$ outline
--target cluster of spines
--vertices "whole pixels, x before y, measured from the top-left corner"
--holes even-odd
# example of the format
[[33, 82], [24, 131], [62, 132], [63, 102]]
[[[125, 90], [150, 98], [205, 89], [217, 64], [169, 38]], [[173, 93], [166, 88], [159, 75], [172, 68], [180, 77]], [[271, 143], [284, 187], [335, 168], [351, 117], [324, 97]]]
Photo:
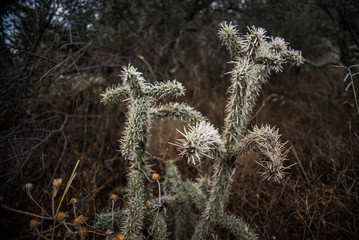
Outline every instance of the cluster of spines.
[[303, 64], [303, 59], [300, 52], [288, 49], [288, 44], [280, 37], [272, 38], [269, 42], [264, 29], [252, 26], [249, 31], [245, 36], [240, 36], [234, 26], [230, 23], [221, 23], [219, 30], [219, 35], [223, 43], [234, 58], [232, 62], [234, 65], [233, 70], [229, 72], [231, 85], [228, 90], [229, 98], [225, 111], [226, 113], [224, 133], [227, 148], [231, 149], [243, 135], [247, 126], [253, 109], [263, 84], [269, 76], [271, 70], [281, 71], [283, 63], [292, 62], [298, 65]]
[[263, 179], [268, 180], [272, 179], [276, 182], [280, 182], [284, 178], [285, 174], [285, 170], [292, 166], [286, 167], [283, 164], [286, 159], [286, 157], [288, 150], [285, 150], [285, 142], [283, 145], [280, 140], [280, 135], [277, 128], [271, 128], [268, 124], [259, 128], [256, 125], [252, 131], [248, 131], [248, 133], [239, 143], [235, 148], [234, 154], [237, 158], [241, 158], [249, 151], [255, 148], [259, 151], [260, 155], [260, 161], [257, 163], [265, 169], [262, 173]]
[[179, 82], [175, 80], [172, 81], [162, 82], [154, 84], [149, 84], [147, 88], [145, 89], [146, 93], [146, 95], [159, 99], [165, 98], [169, 96], [173, 97], [177, 97], [182, 96], [185, 94], [185, 89], [183, 85]]
[[205, 121], [207, 120], [201, 113], [184, 103], [169, 103], [167, 104], [159, 105], [159, 106], [151, 108], [150, 113], [151, 119], [155, 119], [174, 118], [187, 121], [192, 125], [194, 125], [199, 122], [201, 121]]
[[200, 162], [203, 157], [205, 156], [210, 158], [219, 157], [224, 154], [224, 147], [218, 132], [211, 124], [207, 122], [202, 121], [197, 123], [194, 127], [190, 126], [188, 131], [184, 127], [184, 132], [178, 131], [184, 138], [182, 139], [178, 139], [176, 144], [172, 144], [177, 146], [180, 151], [180, 156], [188, 159], [188, 163], [195, 165]]
[[[116, 228], [120, 226], [126, 218], [125, 219], [124, 211], [121, 209], [115, 209], [113, 213], [111, 212], [104, 213], [98, 214], [96, 215], [96, 219], [95, 226], [98, 228], [105, 230], [112, 228], [112, 227]], [[113, 226], [112, 225], [112, 215], [114, 218]]]
[[[245, 36], [241, 36], [235, 26], [230, 23], [225, 22], [220, 24], [220, 27], [218, 32], [223, 44], [230, 53], [232, 57], [247, 57], [256, 63], [264, 63], [261, 61], [265, 61], [267, 65], [279, 67], [277, 70], [281, 70], [282, 68], [278, 66], [287, 62], [291, 62], [298, 66], [302, 64], [304, 60], [300, 52], [289, 48], [287, 43], [281, 37], [270, 38], [266, 36], [266, 31], [262, 28], [248, 27], [248, 32]], [[270, 62], [272, 58], [273, 62]], [[276, 70], [272, 68], [271, 70]]]
[[145, 187], [143, 173], [138, 170], [132, 170], [129, 175], [128, 194], [127, 205], [125, 211], [126, 219], [123, 225], [123, 232], [125, 237], [134, 236], [140, 236], [143, 228], [143, 223], [146, 209], [145, 206], [145, 200], [144, 189]]

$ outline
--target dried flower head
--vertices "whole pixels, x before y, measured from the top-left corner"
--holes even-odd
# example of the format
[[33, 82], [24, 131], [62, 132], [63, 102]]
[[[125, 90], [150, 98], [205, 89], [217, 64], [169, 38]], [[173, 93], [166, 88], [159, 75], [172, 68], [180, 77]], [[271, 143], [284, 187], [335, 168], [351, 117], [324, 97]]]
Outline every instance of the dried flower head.
[[159, 174], [155, 173], [152, 173], [152, 174], [151, 178], [152, 176], [152, 180], [156, 181], [159, 177]]
[[52, 183], [52, 186], [57, 189], [60, 187], [62, 183], [62, 179], [60, 178], [56, 179], [54, 179]]
[[124, 239], [124, 235], [120, 233], [116, 235], [116, 238], [119, 240], [123, 240]]
[[79, 201], [75, 198], [71, 198], [70, 200], [70, 204], [77, 204], [78, 202]]
[[113, 193], [111, 193], [110, 198], [113, 202], [114, 201], [118, 200], [119, 197], [117, 197], [119, 196]]
[[24, 189], [27, 190], [31, 190], [33, 188], [33, 184], [31, 183], [27, 183], [24, 185]]
[[73, 223], [78, 226], [79, 224], [80, 226], [83, 221], [83, 216], [81, 215], [79, 216], [74, 218]]
[[189, 126], [188, 132], [185, 127], [183, 133], [177, 130], [184, 138], [182, 139], [178, 139], [176, 144], [171, 143], [172, 145], [177, 146], [181, 157], [187, 158], [188, 162], [194, 165], [200, 162], [202, 157], [204, 156], [212, 158], [211, 151], [218, 148], [222, 148], [221, 144], [221, 140], [219, 136], [218, 131], [210, 124], [206, 122], [202, 121], [203, 122], [197, 123], [195, 127]]
[[39, 225], [40, 224], [38, 220], [34, 219], [31, 219], [29, 223], [29, 227], [32, 229], [37, 228]]
[[56, 215], [56, 220], [61, 221], [63, 221], [66, 217], [66, 213], [61, 211], [57, 213], [59, 214]]

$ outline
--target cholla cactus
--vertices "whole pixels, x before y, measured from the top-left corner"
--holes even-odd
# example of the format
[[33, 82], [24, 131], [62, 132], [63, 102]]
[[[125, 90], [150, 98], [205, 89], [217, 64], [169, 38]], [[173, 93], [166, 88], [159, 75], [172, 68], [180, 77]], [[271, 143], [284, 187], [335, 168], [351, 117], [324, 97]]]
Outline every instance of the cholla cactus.
[[[254, 149], [259, 151], [261, 158], [257, 163], [263, 167], [262, 175], [263, 179], [279, 182], [285, 175], [285, 170], [290, 168], [283, 165], [287, 152], [282, 144], [277, 130], [268, 126], [254, 127], [252, 131], [245, 132], [262, 85], [266, 82], [272, 71], [278, 72], [283, 69], [283, 64], [288, 63], [299, 65], [304, 62], [300, 52], [292, 50], [282, 38], [270, 38], [266, 36], [266, 31], [261, 28], [251, 27], [248, 34], [242, 36], [231, 23], [222, 23], [219, 29], [219, 36], [233, 58], [233, 69], [229, 72], [231, 84], [228, 90], [229, 96], [225, 111], [226, 115], [223, 130], [221, 134], [199, 112], [183, 103], [170, 103], [163, 105], [156, 105], [156, 99], [184, 95], [184, 87], [176, 80], [163, 83], [147, 84], [141, 73], [131, 66], [125, 67], [121, 74], [123, 84], [110, 88], [102, 95], [104, 103], [128, 100], [129, 108], [124, 135], [120, 141], [122, 154], [131, 162], [128, 171], [128, 202], [120, 220], [125, 238], [133, 237], [142, 239], [141, 231], [145, 229], [156, 239], [167, 239], [167, 222], [174, 227], [174, 239], [183, 239], [186, 233], [192, 235], [193, 240], [207, 239], [209, 233], [213, 227], [217, 225], [227, 228], [235, 235], [243, 239], [256, 239], [256, 236], [246, 223], [239, 218], [224, 212], [224, 208], [237, 163], [249, 151]], [[168, 164], [164, 190], [163, 202], [162, 200], [159, 180], [156, 178], [159, 188], [159, 195], [158, 200], [148, 201], [155, 198], [146, 190], [151, 170], [148, 163], [147, 140], [151, 123], [155, 120], [170, 117], [178, 118], [186, 121], [190, 124], [183, 132], [179, 131], [183, 138], [172, 144], [178, 148], [181, 158], [186, 158], [189, 164], [198, 165], [205, 157], [215, 160], [213, 175], [210, 179], [206, 178], [196, 182], [182, 181], [178, 170], [172, 162]], [[170, 205], [169, 218], [160, 210], [164, 207], [164, 201]], [[146, 226], [145, 222], [154, 222], [150, 226]], [[193, 205], [197, 208], [196, 212], [192, 211]]]
[[[111, 102], [118, 102], [125, 101], [129, 103], [129, 108], [126, 121], [124, 134], [120, 141], [121, 151], [122, 155], [130, 162], [128, 172], [128, 201], [127, 208], [123, 211], [126, 218], [121, 225], [125, 239], [131, 236], [141, 238], [141, 231], [145, 228], [144, 223], [146, 208], [145, 202], [152, 197], [145, 194], [145, 185], [151, 170], [147, 162], [148, 154], [146, 150], [147, 146], [147, 140], [149, 133], [150, 124], [153, 119], [158, 119], [166, 117], [175, 117], [185, 119], [192, 123], [198, 122], [205, 119], [201, 114], [185, 104], [170, 103], [166, 105], [154, 106], [153, 102], [157, 99], [168, 97], [176, 97], [184, 94], [184, 86], [175, 80], [162, 83], [150, 84], [146, 83], [141, 73], [137, 71], [138, 70], [130, 65], [124, 68], [120, 75], [124, 85], [118, 85], [107, 89], [102, 95], [102, 102], [106, 103]], [[161, 226], [156, 225], [155, 229], [161, 229], [161, 233], [155, 233], [156, 236], [165, 236], [166, 229], [166, 224], [162, 222]], [[105, 222], [100, 220], [99, 223]], [[100, 215], [98, 219], [102, 219]]]
[[[289, 49], [287, 44], [282, 38], [267, 38], [265, 29], [253, 27], [249, 28], [249, 33], [242, 37], [232, 24], [222, 23], [219, 29], [220, 38], [234, 59], [231, 63], [235, 65], [229, 73], [231, 84], [228, 91], [229, 97], [225, 111], [226, 115], [221, 142], [217, 142], [217, 146], [225, 146], [225, 149], [218, 149], [219, 154], [216, 158], [215, 168], [210, 192], [206, 206], [192, 239], [205, 239], [212, 227], [217, 224], [228, 228], [245, 239], [254, 239], [255, 235], [250, 230], [241, 220], [233, 220], [233, 216], [227, 216], [223, 211], [236, 165], [236, 161], [242, 157], [253, 147], [257, 148], [263, 157], [259, 163], [264, 169], [262, 173], [263, 178], [268, 180], [272, 179], [278, 182], [285, 176], [284, 170], [290, 167], [283, 166], [286, 153], [284, 146], [280, 143], [278, 131], [268, 126], [258, 128], [256, 127], [246, 135], [245, 132], [262, 85], [268, 80], [271, 71], [281, 71], [285, 62], [299, 65], [304, 62], [300, 52]], [[177, 141], [183, 145], [178, 147], [182, 151], [180, 155], [185, 156], [182, 150], [188, 148], [188, 136], [196, 140], [196, 128], [192, 127], [184, 139]], [[207, 154], [204, 150], [210, 150], [206, 144], [202, 144], [196, 149], [190, 149], [194, 152], [202, 152], [203, 157]]]

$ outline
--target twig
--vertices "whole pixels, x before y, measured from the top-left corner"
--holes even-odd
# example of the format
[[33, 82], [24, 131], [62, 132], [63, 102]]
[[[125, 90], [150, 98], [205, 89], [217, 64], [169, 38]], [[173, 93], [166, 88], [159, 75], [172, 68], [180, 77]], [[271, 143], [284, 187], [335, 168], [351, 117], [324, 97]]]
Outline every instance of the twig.
[[41, 209], [43, 213], [44, 213], [48, 216], [50, 216], [46, 211], [33, 197], [29, 188], [25, 190], [27, 191], [26, 192], [29, 198]]
[[45, 236], [41, 234], [39, 230], [36, 228], [35, 227], [35, 231], [38, 235], [39, 236], [44, 239], [49, 240], [49, 239], [45, 237]]
[[27, 215], [38, 218], [42, 219], [53, 220], [53, 218], [49, 217], [42, 216], [28, 212], [12, 208], [5, 205], [1, 203], [0, 204], [1, 207], [10, 211], [12, 211], [18, 213]]
[[353, 95], [354, 95], [354, 99], [357, 110], [357, 114], [359, 115], [359, 105], [356, 93], [356, 91], [353, 77], [359, 74], [359, 72], [352, 73], [351, 68], [355, 68], [359, 66], [359, 65], [353, 65], [348, 67], [341, 65], [333, 65], [333, 67], [338, 67], [343, 68], [348, 72], [346, 76], [343, 81], [345, 82], [348, 78], [349, 77], [350, 77], [350, 81], [345, 90], [346, 92], [350, 86], [352, 87]]
[[68, 57], [63, 61], [59, 63], [53, 67], [42, 76], [39, 80], [37, 84], [38, 84], [54, 70], [58, 68], [69, 60], [73, 58], [76, 54], [80, 53], [80, 57], [82, 54], [79, 52], [84, 51], [85, 51], [87, 47], [88, 48], [92, 43], [92, 41], [89, 42], [82, 48], [77, 51], [73, 54]]
[[141, 55], [137, 55], [138, 58], [143, 61], [148, 68], [153, 78], [154, 82], [158, 81], [156, 79], [156, 77], [153, 71], [151, 66], [147, 60]]
[[69, 232], [69, 233], [73, 235], [76, 240], [76, 237], [74, 233], [67, 225], [65, 221], [62, 221], [62, 223], [64, 226]]
[[[16, 239], [28, 239], [34, 236], [35, 235], [37, 234], [35, 233], [30, 233], [30, 234], [17, 237]], [[52, 231], [52, 228], [49, 229], [45, 230], [44, 230], [39, 233], [44, 234]], [[61, 224], [59, 224], [54, 227], [57, 228], [63, 225]]]

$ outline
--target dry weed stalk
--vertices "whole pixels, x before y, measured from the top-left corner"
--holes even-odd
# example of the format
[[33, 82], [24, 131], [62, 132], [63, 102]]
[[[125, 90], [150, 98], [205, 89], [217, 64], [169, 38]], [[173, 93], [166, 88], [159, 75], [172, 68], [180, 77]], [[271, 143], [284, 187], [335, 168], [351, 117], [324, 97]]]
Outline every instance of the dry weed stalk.
[[[85, 221], [83, 215], [77, 216], [76, 205], [79, 201], [75, 198], [71, 198], [69, 203], [73, 206], [73, 222], [68, 221], [70, 215], [66, 212], [60, 210], [63, 202], [74, 179], [77, 173], [76, 171], [80, 161], [78, 160], [66, 185], [55, 211], [55, 199], [59, 192], [62, 183], [62, 179], [56, 179], [52, 182], [51, 203], [52, 217], [47, 213], [46, 208], [40, 205], [31, 194], [31, 190], [33, 187], [33, 183], [26, 183], [23, 187], [31, 201], [33, 201], [41, 210], [41, 215], [12, 208], [0, 203], [1, 207], [13, 212], [30, 216], [34, 218], [29, 221], [30, 230], [32, 231], [30, 235], [19, 237], [22, 238], [29, 238], [35, 236], [44, 239], [55, 239], [57, 229], [61, 227], [67, 232], [62, 234], [72, 236], [73, 240], [79, 237], [83, 240], [87, 232], [91, 232], [98, 235], [105, 235], [104, 232], [88, 225]], [[46, 229], [40, 231], [39, 226], [42, 225], [41, 229]], [[49, 225], [48, 229], [45, 228]]]

